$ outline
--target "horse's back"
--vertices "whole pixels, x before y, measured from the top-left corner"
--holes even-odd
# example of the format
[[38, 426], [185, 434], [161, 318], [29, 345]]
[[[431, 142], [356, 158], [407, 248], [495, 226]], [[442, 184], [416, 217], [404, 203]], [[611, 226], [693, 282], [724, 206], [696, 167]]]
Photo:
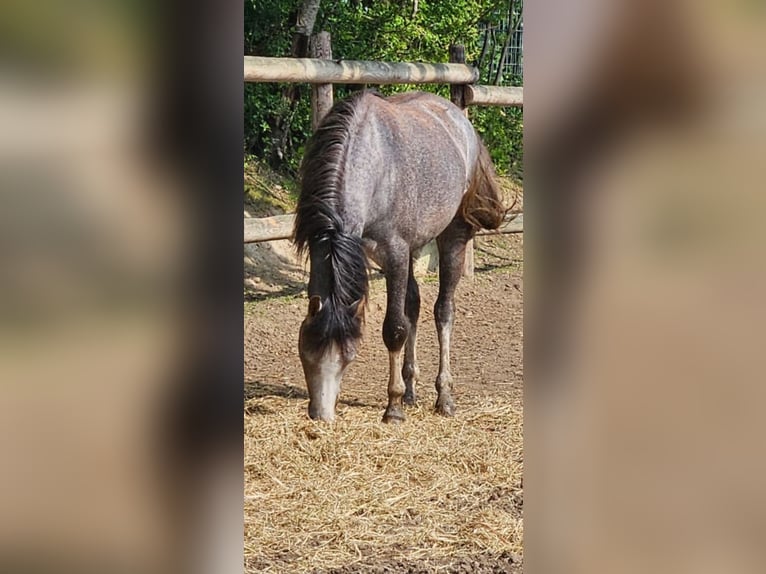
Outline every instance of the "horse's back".
[[454, 143], [460, 147], [469, 145], [474, 137], [474, 130], [472, 125], [465, 116], [464, 112], [450, 101], [434, 94], [423, 92], [408, 92], [377, 100], [377, 105], [387, 109], [398, 119], [401, 126], [406, 126], [427, 131], [429, 136], [441, 129], [452, 138], [456, 138]]
[[367, 93], [360, 104], [363, 115], [347, 158], [347, 180], [348, 210], [357, 212], [359, 221], [364, 223], [364, 234], [378, 242], [389, 236], [398, 236], [414, 248], [420, 247], [441, 232], [456, 215], [478, 153], [477, 137], [472, 126], [459, 108], [444, 98], [423, 92], [410, 92], [385, 98]]

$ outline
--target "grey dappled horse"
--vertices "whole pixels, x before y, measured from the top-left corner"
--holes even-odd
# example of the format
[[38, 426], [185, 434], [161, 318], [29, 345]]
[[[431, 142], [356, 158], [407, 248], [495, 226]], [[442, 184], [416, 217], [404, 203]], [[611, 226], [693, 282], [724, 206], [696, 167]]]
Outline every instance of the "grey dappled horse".
[[480, 227], [494, 230], [502, 222], [504, 211], [489, 154], [465, 114], [449, 101], [429, 93], [413, 92], [384, 98], [372, 92], [360, 92], [334, 106], [308, 143], [301, 170], [301, 187], [293, 238], [299, 253], [309, 252], [310, 268], [308, 313], [299, 330], [299, 352], [310, 396], [309, 415], [312, 419], [333, 420], [343, 372], [354, 359], [361, 336], [368, 288], [367, 255], [381, 267], [386, 277], [387, 305], [382, 333], [389, 355], [388, 405], [382, 421], [399, 422], [405, 419], [401, 404], [414, 404], [417, 376], [416, 339], [420, 302], [419, 289], [413, 274], [413, 253], [436, 237], [439, 253], [439, 292], [434, 311], [440, 350], [436, 411], [449, 417], [454, 414], [449, 352], [454, 313], [454, 294], [463, 270], [466, 244]]

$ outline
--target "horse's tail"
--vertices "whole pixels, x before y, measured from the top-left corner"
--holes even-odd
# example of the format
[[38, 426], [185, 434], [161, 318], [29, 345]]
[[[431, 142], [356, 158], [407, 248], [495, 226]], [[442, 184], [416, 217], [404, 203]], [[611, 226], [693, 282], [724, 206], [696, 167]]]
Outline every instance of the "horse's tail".
[[479, 152], [469, 184], [460, 207], [460, 212], [463, 218], [475, 228], [496, 229], [501, 225], [508, 210], [503, 205], [502, 192], [496, 179], [496, 173], [489, 153], [477, 134]]

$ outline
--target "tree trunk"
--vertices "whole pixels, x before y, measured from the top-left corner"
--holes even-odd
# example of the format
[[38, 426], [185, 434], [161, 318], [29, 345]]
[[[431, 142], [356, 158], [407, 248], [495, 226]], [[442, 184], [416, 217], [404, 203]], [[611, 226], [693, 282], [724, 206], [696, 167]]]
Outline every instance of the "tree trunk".
[[478, 58], [476, 66], [478, 70], [482, 70], [486, 55], [488, 43], [488, 34], [489, 36], [488, 24], [484, 31], [482, 45], [479, 57]]
[[[333, 83], [319, 84], [312, 85], [312, 129], [316, 130], [324, 116], [329, 112], [333, 104]], [[313, 37], [311, 44], [311, 54], [312, 58], [325, 59], [332, 59], [331, 38], [329, 32], [323, 31]]]
[[314, 26], [320, 5], [321, 0], [304, 0], [303, 4], [299, 12], [297, 17], [291, 52], [291, 57], [308, 57], [309, 39], [313, 32]]
[[488, 28], [488, 32], [490, 35], [490, 41], [491, 49], [488, 61], [488, 67], [487, 74], [486, 83], [490, 84], [493, 72], [493, 67], [495, 59], [495, 55], [496, 45], [494, 27], [490, 25]]
[[[289, 102], [287, 112], [276, 120], [274, 131], [274, 146], [271, 151], [271, 167], [278, 167], [282, 160], [287, 154], [287, 150], [290, 138], [292, 123], [300, 93], [300, 85], [292, 84], [284, 88], [282, 97]], [[320, 6], [321, 0], [304, 0], [297, 16], [291, 49], [291, 57], [307, 57], [309, 52], [309, 42]]]

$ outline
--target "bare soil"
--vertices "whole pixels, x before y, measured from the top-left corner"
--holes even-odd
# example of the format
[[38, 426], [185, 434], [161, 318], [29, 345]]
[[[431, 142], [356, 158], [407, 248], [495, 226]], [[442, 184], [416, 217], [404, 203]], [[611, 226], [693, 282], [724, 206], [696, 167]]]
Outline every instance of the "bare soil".
[[456, 558], [449, 560], [393, 561], [369, 567], [361, 567], [354, 565], [339, 568], [324, 570], [316, 570], [313, 574], [387, 574], [391, 573], [414, 574], [433, 574], [437, 573], [456, 574], [519, 574], [521, 570], [520, 556], [510, 553], [503, 553], [498, 555], [485, 554]]
[[[461, 394], [487, 394], [493, 396], [520, 396], [522, 388], [522, 315], [523, 267], [521, 234], [480, 238], [476, 240], [475, 278], [461, 280], [456, 297], [456, 320], [452, 342], [453, 372], [456, 382], [456, 398], [458, 406]], [[286, 385], [299, 394], [305, 394], [305, 385], [297, 351], [297, 332], [307, 307], [305, 289], [307, 274], [302, 265], [294, 259], [287, 242], [270, 242], [249, 247], [246, 259], [245, 286], [245, 373], [247, 382], [258, 380]], [[344, 377], [342, 400], [380, 404], [381, 410], [385, 407], [388, 358], [380, 335], [385, 311], [386, 298], [384, 277], [374, 271], [371, 276], [370, 295], [366, 318], [365, 336], [358, 358]], [[423, 400], [436, 400], [433, 385], [438, 369], [438, 344], [434, 327], [433, 308], [438, 292], [438, 276], [426, 273], [419, 280], [422, 301], [418, 335], [418, 357], [421, 374], [418, 396]]]

